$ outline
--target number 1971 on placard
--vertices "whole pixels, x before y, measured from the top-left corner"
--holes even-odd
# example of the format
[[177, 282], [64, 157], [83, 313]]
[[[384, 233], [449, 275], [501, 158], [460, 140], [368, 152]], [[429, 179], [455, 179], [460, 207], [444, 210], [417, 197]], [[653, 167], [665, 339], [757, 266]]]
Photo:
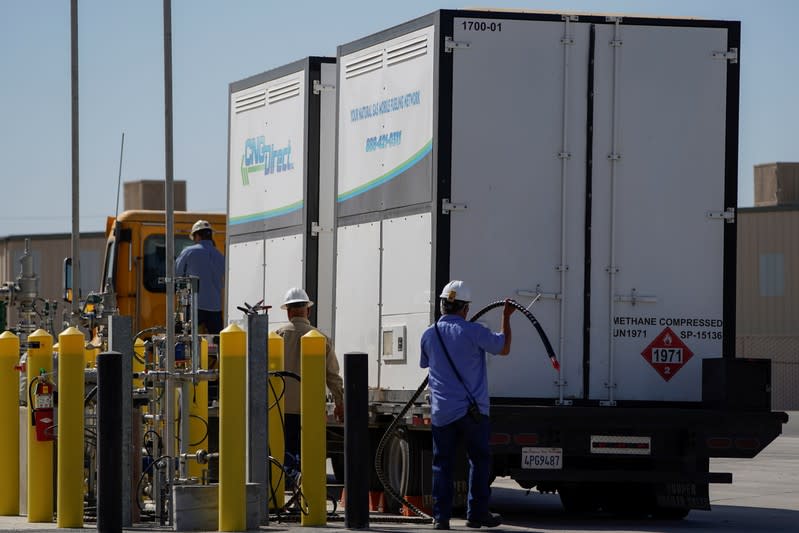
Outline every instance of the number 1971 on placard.
[[652, 363], [683, 363], [683, 352], [682, 348], [653, 348], [651, 352], [652, 354]]

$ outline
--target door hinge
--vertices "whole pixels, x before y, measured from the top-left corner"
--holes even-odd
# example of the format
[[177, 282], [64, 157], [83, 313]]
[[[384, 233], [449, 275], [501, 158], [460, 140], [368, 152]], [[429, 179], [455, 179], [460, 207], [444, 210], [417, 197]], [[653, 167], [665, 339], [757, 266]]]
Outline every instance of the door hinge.
[[448, 198], [444, 198], [442, 201], [442, 214], [448, 214], [452, 211], [464, 211], [468, 208], [466, 204], [450, 202]]
[[558, 301], [561, 300], [561, 294], [553, 292], [549, 293], [543, 292], [540, 284], [537, 284], [535, 290], [523, 289], [518, 289], [515, 291], [518, 296], [532, 298], [536, 301], [539, 299], [552, 300]]
[[735, 208], [728, 208], [724, 211], [706, 211], [706, 217], [711, 220], [723, 220], [728, 223], [731, 223], [735, 221]]
[[470, 48], [471, 45], [470, 42], [462, 41], [454, 41], [452, 37], [446, 35], [445, 40], [445, 52], [451, 53], [454, 49], [459, 48]]
[[319, 80], [313, 80], [313, 93], [318, 95], [324, 92], [330, 92], [335, 91], [336, 87], [335, 85], [326, 84], [322, 84]]
[[617, 294], [613, 297], [615, 302], [624, 302], [629, 303], [634, 306], [639, 303], [657, 303], [658, 301], [657, 296], [651, 295], [640, 295], [634, 287], [629, 295]]
[[330, 228], [326, 228], [319, 225], [318, 222], [312, 222], [311, 227], [311, 235], [313, 236], [317, 236], [321, 233], [332, 233], [333, 230]]
[[714, 51], [711, 56], [715, 59], [729, 60], [728, 61], [734, 64], [738, 63], [738, 48], [733, 47], [726, 51]]

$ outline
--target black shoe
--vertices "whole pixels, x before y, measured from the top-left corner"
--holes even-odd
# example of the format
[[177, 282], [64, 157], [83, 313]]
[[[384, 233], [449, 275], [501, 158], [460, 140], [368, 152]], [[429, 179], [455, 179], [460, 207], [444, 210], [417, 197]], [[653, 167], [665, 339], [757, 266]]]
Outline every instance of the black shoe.
[[433, 529], [438, 530], [450, 530], [450, 526], [449, 521], [440, 521], [434, 520], [433, 527]]
[[492, 513], [488, 513], [482, 517], [478, 519], [467, 519], [466, 526], [471, 528], [490, 527], [488, 528], [500, 526], [501, 522], [501, 515]]

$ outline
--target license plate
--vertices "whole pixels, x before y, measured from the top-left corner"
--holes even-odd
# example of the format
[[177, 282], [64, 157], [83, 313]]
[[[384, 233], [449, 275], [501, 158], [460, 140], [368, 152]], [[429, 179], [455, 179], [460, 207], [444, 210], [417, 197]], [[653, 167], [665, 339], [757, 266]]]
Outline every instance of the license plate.
[[527, 447], [522, 448], [521, 469], [562, 469], [562, 448]]

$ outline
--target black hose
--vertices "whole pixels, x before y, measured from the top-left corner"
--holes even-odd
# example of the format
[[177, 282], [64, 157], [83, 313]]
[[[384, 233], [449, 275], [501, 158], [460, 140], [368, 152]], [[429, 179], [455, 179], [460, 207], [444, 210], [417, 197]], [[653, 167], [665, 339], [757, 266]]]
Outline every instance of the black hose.
[[95, 385], [87, 394], [84, 400], [84, 406], [88, 406], [91, 401], [93, 400], [97, 393], [98, 389], [99, 388]]
[[[375, 468], [377, 476], [387, 493], [397, 501], [406, 506], [417, 515], [424, 518], [432, 519], [433, 518], [422, 511], [393, 489], [385, 478], [382, 466], [384, 449], [390, 438], [394, 434], [405, 415], [428, 385], [429, 377], [426, 376], [411, 398], [399, 413], [389, 425], [382, 437], [375, 452]], [[540, 324], [530, 311], [514, 300], [508, 300], [509, 304], [524, 314], [539, 334], [548, 356], [553, 367], [556, 371], [560, 371], [560, 364], [546, 334]], [[471, 323], [476, 321], [487, 312], [498, 307], [505, 305], [505, 300], [500, 300], [487, 305], [470, 318]]]
[[419, 509], [394, 490], [385, 478], [382, 466], [383, 460], [383, 451], [389, 439], [396, 431], [400, 423], [408, 411], [427, 386], [429, 379], [426, 376], [412, 397], [389, 425], [382, 437], [375, 452], [375, 468], [377, 476], [387, 493], [397, 501], [406, 506], [420, 517], [432, 519], [433, 518]]
[[[560, 370], [560, 365], [556, 355], [546, 334], [538, 321], [529, 310], [514, 300], [508, 300], [508, 303], [523, 314], [532, 324], [538, 333], [544, 346], [551, 363], [556, 372]], [[504, 306], [505, 302], [503, 299], [492, 303], [483, 308], [469, 320], [473, 322], [477, 320], [487, 312], [500, 306]]]

